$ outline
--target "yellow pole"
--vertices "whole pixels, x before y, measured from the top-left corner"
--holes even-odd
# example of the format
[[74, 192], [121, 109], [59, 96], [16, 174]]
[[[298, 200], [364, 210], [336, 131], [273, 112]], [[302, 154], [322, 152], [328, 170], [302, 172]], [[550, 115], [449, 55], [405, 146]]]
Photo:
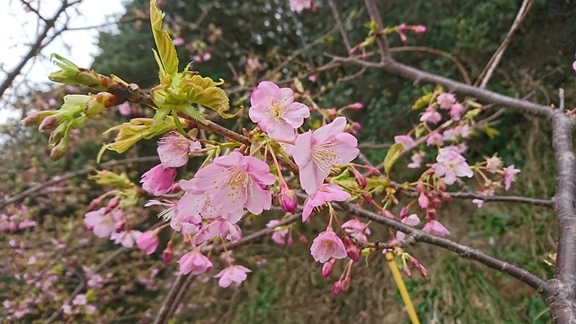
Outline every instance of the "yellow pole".
[[404, 282], [401, 274], [394, 260], [394, 256], [391, 252], [387, 252], [385, 255], [387, 261], [393, 275], [393, 277], [399, 291], [403, 301], [407, 309], [408, 314], [412, 324], [421, 324], [418, 318], [414, 307], [410, 297], [408, 293]]

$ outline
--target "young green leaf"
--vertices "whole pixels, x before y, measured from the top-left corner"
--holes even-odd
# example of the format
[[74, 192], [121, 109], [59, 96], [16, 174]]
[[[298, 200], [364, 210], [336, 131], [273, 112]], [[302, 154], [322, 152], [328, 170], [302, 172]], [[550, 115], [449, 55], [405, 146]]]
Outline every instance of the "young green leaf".
[[404, 148], [402, 144], [400, 143], [395, 143], [390, 147], [384, 160], [384, 165], [385, 173], [388, 175], [391, 169], [396, 161], [400, 156], [400, 155]]

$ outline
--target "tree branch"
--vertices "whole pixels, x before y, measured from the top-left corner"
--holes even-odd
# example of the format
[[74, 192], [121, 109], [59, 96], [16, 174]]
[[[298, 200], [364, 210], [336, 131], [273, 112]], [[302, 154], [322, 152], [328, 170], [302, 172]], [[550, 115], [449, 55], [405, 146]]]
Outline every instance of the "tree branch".
[[382, 224], [401, 231], [414, 238], [415, 242], [422, 242], [434, 245], [456, 253], [461, 257], [471, 259], [479, 262], [489, 267], [510, 275], [540, 292], [550, 292], [550, 287], [548, 282], [529, 272], [519, 267], [486, 254], [481, 251], [455, 242], [445, 238], [427, 233], [420, 230], [397, 221], [358, 207], [350, 203], [345, 203], [341, 204], [334, 204], [359, 216], [370, 220], [377, 223]]
[[[0, 209], [12, 203], [14, 203], [22, 199], [47, 187], [72, 178], [90, 173], [96, 168], [94, 166], [90, 166], [79, 170], [68, 173], [32, 187], [1, 202], [0, 203]], [[133, 163], [137, 163], [153, 161], [157, 161], [160, 159], [156, 156], [151, 156], [147, 157], [143, 157], [131, 158], [120, 160], [115, 160], [103, 163], [99, 165], [99, 167], [106, 168], [124, 164]]]
[[[173, 313], [178, 306], [176, 303], [180, 294], [184, 294], [180, 291], [185, 290], [187, 280], [194, 275], [191, 274], [185, 275], [181, 274], [176, 278], [163, 302], [160, 310], [153, 324], [161, 324], [168, 323], [169, 319], [173, 316]], [[225, 250], [230, 251], [240, 246], [245, 245], [270, 234], [273, 233], [276, 227], [283, 226], [290, 224], [301, 218], [301, 213], [297, 213], [281, 221], [273, 228], [265, 228], [244, 237], [238, 241], [216, 246], [207, 246], [201, 249], [203, 255], [211, 251], [215, 254]]]

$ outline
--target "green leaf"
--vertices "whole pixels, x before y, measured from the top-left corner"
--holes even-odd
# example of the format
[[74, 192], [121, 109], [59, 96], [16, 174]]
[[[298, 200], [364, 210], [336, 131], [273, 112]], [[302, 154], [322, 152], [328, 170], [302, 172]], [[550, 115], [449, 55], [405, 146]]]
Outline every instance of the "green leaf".
[[158, 55], [161, 62], [160, 71], [161, 77], [168, 75], [173, 77], [177, 74], [179, 62], [174, 44], [168, 33], [162, 29], [162, 22], [165, 15], [156, 5], [156, 0], [150, 0], [150, 15], [151, 25], [156, 45], [158, 49], [158, 54], [154, 54], [158, 62]]
[[428, 105], [429, 105], [433, 95], [433, 93], [428, 93], [418, 99], [417, 100], [414, 104], [411, 109], [413, 110], [417, 110], [424, 107], [428, 107]]
[[496, 137], [500, 135], [500, 132], [496, 129], [492, 127], [488, 126], [486, 126], [482, 129], [490, 139], [494, 139]]
[[215, 111], [221, 116], [228, 119], [234, 115], [224, 113], [229, 109], [229, 100], [225, 92], [217, 86], [224, 82], [216, 83], [210, 78], [197, 75], [192, 75], [184, 78], [180, 83], [179, 88], [186, 93], [186, 98], [188, 101], [202, 105]]
[[388, 175], [391, 169], [396, 161], [400, 156], [400, 155], [404, 148], [402, 144], [400, 143], [396, 143], [392, 145], [388, 151], [384, 160], [384, 165], [385, 173]]

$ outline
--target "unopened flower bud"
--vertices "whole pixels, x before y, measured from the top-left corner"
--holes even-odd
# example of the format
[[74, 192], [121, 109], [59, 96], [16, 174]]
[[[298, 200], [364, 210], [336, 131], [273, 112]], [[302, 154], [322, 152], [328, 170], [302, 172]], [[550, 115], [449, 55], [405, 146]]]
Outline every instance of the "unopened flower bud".
[[418, 268], [419, 271], [422, 277], [426, 280], [428, 279], [428, 271], [424, 266], [420, 265]]
[[357, 102], [351, 105], [351, 106], [353, 109], [360, 110], [364, 108], [363, 104], [361, 102]]
[[302, 244], [307, 245], [308, 243], [308, 239], [302, 234], [299, 235], [299, 240]]
[[108, 204], [106, 208], [106, 212], [108, 212], [116, 208], [120, 203], [120, 197], [118, 196], [114, 196], [108, 203]]
[[322, 271], [322, 276], [325, 277], [329, 277], [332, 272], [334, 268], [336, 261], [336, 259], [332, 258], [327, 262], [323, 264]]
[[288, 247], [292, 247], [294, 245], [294, 241], [291, 235], [289, 235], [287, 239], [287, 245]]
[[422, 25], [417, 25], [412, 27], [413, 31], [418, 34], [422, 34], [425, 33], [427, 29], [426, 26]]
[[407, 25], [404, 23], [403, 23], [398, 26], [398, 30], [402, 32], [402, 31], [406, 31], [407, 29]]
[[67, 142], [68, 141], [63, 140], [59, 142], [60, 143], [53, 148], [52, 149], [50, 155], [50, 159], [54, 161], [56, 161], [62, 158], [66, 155], [68, 147]]
[[96, 209], [103, 201], [106, 196], [104, 195], [102, 195], [92, 200], [89, 205], [88, 210], [91, 211]]
[[50, 115], [45, 118], [42, 121], [37, 129], [41, 132], [46, 131], [51, 131], [53, 130], [59, 125], [58, 120], [54, 115]]
[[361, 197], [363, 198], [366, 203], [371, 204], [372, 204], [373, 200], [371, 194], [365, 191], [362, 191], [361, 193]]
[[281, 191], [278, 197], [281, 205], [284, 211], [291, 213], [293, 213], [296, 211], [298, 204], [298, 199], [296, 194], [293, 190], [289, 190]]
[[124, 231], [125, 223], [125, 221], [124, 220], [120, 220], [115, 223], [115, 225], [114, 229], [115, 233], [120, 233]]
[[412, 279], [412, 273], [408, 266], [403, 266], [402, 271], [403, 269], [403, 273], [409, 278]]
[[361, 131], [362, 129], [362, 125], [360, 123], [356, 122], [352, 122], [351, 125], [352, 129], [357, 133]]
[[354, 168], [352, 169], [356, 183], [363, 189], [365, 189], [367, 185], [367, 181], [365, 176], [358, 171], [358, 170]]
[[171, 261], [174, 254], [174, 251], [172, 242], [170, 241], [167, 245], [165, 249], [162, 253], [162, 258], [163, 262], [168, 263]]
[[411, 205], [407, 205], [407, 206], [402, 207], [399, 214], [400, 218], [403, 219], [407, 217], [408, 215], [409, 210], [410, 206]]
[[342, 293], [344, 290], [342, 286], [342, 284], [340, 280], [339, 280], [335, 282], [333, 286], [332, 291], [334, 295], [338, 295]]

